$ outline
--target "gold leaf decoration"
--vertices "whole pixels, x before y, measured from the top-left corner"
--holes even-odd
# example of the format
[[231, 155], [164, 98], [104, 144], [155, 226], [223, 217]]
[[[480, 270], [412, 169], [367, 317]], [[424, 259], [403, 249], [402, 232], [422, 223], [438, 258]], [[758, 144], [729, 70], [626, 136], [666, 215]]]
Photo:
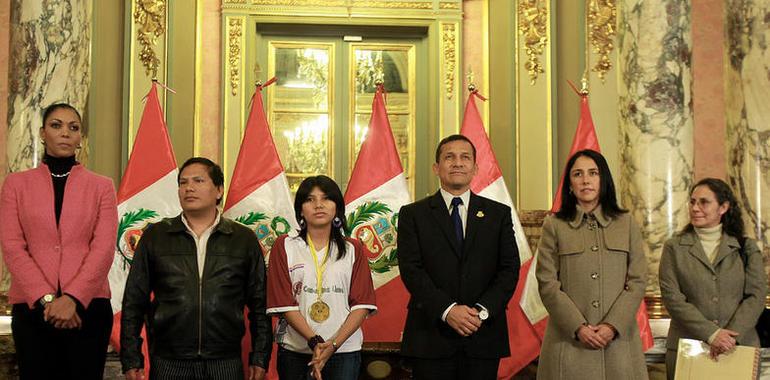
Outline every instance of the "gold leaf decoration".
[[353, 1], [353, 6], [357, 7], [380, 8], [414, 9], [433, 9], [433, 6], [432, 2], [405, 2], [388, 0], [388, 1], [369, 0], [365, 1]]
[[453, 95], [455, 78], [456, 62], [456, 49], [455, 45], [456, 37], [456, 28], [454, 23], [444, 23], [442, 26], [442, 41], [444, 61], [444, 80], [446, 95], [448, 99], [451, 99]]
[[142, 48], [139, 54], [140, 60], [145, 68], [146, 74], [155, 80], [160, 61], [153, 48], [159, 37], [165, 33], [166, 0], [137, 0], [135, 4], [136, 6], [133, 16], [135, 22], [138, 26], [137, 31], [137, 39]]
[[612, 63], [609, 56], [614, 48], [614, 43], [617, 31], [616, 26], [616, 16], [617, 12], [615, 0], [589, 0], [588, 22], [590, 42], [594, 53], [598, 54], [599, 60], [591, 70], [596, 72], [603, 83], [606, 75], [612, 67]]
[[531, 81], [533, 85], [540, 74], [545, 72], [540, 59], [547, 44], [547, 39], [548, 7], [546, 1], [540, 0], [519, 0], [518, 9], [519, 23], [518, 28], [519, 34], [523, 36], [523, 41], [527, 60], [524, 65], [529, 74]]
[[237, 90], [239, 85], [240, 71], [240, 63], [241, 41], [243, 20], [239, 18], [233, 18], [229, 20], [228, 45], [228, 59], [230, 71], [230, 79], [231, 93], [233, 96], [237, 95]]

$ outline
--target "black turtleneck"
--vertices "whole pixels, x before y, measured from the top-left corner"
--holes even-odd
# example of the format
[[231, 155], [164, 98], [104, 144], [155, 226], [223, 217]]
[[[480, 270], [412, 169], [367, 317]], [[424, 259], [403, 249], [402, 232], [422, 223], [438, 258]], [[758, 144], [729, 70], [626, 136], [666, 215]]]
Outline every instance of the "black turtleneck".
[[69, 157], [55, 157], [51, 156], [46, 153], [43, 158], [43, 162], [47, 165], [52, 174], [60, 175], [67, 174], [66, 176], [58, 177], [52, 175], [52, 179], [54, 191], [55, 211], [56, 221], [58, 226], [63, 202], [64, 192], [67, 179], [72, 168], [77, 162], [74, 155]]

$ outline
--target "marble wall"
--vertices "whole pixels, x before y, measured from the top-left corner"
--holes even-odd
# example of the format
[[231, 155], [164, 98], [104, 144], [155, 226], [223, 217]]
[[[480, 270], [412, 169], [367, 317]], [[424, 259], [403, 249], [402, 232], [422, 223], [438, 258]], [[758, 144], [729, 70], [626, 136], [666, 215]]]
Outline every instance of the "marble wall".
[[767, 216], [770, 212], [770, 169], [770, 102], [770, 45], [770, 0], [728, 0], [726, 8], [727, 50], [726, 92], [728, 179], [742, 203], [748, 236], [757, 237], [764, 249], [767, 264], [770, 253], [770, 220]]
[[[42, 145], [39, 139], [39, 129], [42, 124], [41, 112], [44, 107], [56, 102], [67, 102], [83, 112], [85, 108], [90, 80], [90, 66], [91, 0], [57, 0], [35, 1], [11, 0], [9, 87], [7, 143], [6, 156], [9, 170], [13, 172], [23, 170], [37, 165], [38, 158], [42, 155]], [[88, 150], [82, 149], [78, 156], [82, 162], [86, 159]], [[85, 139], [81, 145], [87, 146]]]
[[622, 169], [619, 190], [624, 208], [628, 208], [640, 225], [649, 249], [648, 256], [649, 272], [647, 294], [659, 294], [657, 275], [660, 256], [664, 241], [688, 222], [687, 207], [688, 190], [692, 183], [693, 163], [693, 129], [691, 98], [690, 2], [685, 0], [658, 1], [624, 0], [619, 3], [619, 96], [620, 128], [619, 149]]

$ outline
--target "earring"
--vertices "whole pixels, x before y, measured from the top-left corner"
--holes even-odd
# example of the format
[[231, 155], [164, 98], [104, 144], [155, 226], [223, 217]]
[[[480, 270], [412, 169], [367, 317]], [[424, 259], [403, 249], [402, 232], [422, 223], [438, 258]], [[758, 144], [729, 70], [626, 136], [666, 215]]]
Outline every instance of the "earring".
[[76, 149], [81, 149], [82, 147], [81, 143], [80, 145], [79, 143], [76, 147]]
[[304, 229], [306, 225], [306, 223], [304, 217], [300, 217], [299, 221], [298, 222], [301, 229]]
[[569, 194], [573, 194], [573, 190], [571, 187], [569, 190]]
[[334, 228], [338, 228], [338, 229], [342, 227], [342, 220], [337, 216], [334, 217], [332, 224]]
[[41, 143], [42, 145], [46, 145], [45, 140], [42, 140], [41, 138]]

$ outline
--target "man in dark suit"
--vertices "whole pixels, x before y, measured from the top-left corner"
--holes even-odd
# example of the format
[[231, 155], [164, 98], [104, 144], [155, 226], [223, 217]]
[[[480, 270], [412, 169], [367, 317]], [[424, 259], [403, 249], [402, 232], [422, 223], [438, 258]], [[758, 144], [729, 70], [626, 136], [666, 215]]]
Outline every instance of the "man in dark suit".
[[505, 308], [516, 287], [520, 263], [512, 226], [511, 209], [507, 206], [470, 192], [470, 183], [477, 171], [475, 146], [463, 135], [453, 135], [445, 138], [438, 145], [433, 171], [440, 178], [441, 188], [434, 195], [401, 208], [399, 216], [398, 243], [399, 266], [402, 279], [411, 296], [403, 337], [401, 353], [410, 359], [415, 379], [496, 379], [500, 358], [510, 355]]

